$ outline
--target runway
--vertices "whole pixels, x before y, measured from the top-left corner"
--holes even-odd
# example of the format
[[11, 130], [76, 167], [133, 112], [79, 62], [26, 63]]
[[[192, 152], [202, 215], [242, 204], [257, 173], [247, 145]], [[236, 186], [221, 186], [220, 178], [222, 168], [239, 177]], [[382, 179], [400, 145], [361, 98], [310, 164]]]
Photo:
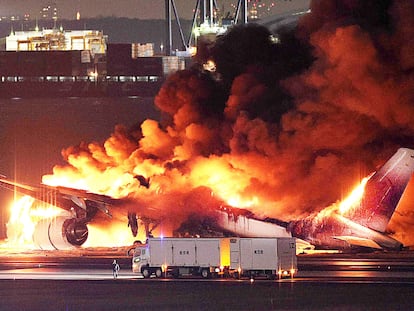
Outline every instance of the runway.
[[[132, 258], [128, 254], [129, 247], [124, 248], [94, 249], [87, 249], [72, 251], [24, 251], [14, 250], [0, 251], [0, 279], [31, 279], [96, 280], [112, 279], [112, 261], [116, 258], [121, 267], [119, 279], [141, 279], [137, 274], [132, 273], [131, 264]], [[304, 281], [320, 281], [348, 280], [354, 282], [358, 279], [377, 281], [387, 280], [387, 282], [412, 282], [414, 278], [414, 252], [407, 252], [403, 253], [334, 254], [312, 255], [298, 255], [298, 273], [291, 281], [295, 282]], [[211, 281], [218, 281], [213, 279]]]
[[78, 280], [28, 279], [0, 280], [1, 310], [111, 310], [412, 310], [414, 287], [413, 283], [332, 282], [321, 281], [310, 282], [293, 280], [271, 281], [257, 281], [241, 280], [223, 281], [219, 280], [209, 281], [188, 279], [184, 280], [140, 280], [120, 277], [116, 280], [111, 279], [109, 274], [100, 274], [95, 273], [93, 278], [102, 277], [102, 279], [88, 279], [84, 276]]
[[[375, 284], [384, 283], [389, 284], [393, 283], [398, 284], [414, 284], [414, 272], [390, 271], [299, 271], [297, 275], [293, 278], [277, 280], [269, 280], [262, 278], [255, 278], [254, 282], [270, 283], [279, 282], [290, 282], [298, 283], [302, 282], [313, 283], [370, 283]], [[39, 268], [0, 270], [0, 280], [74, 280], [82, 280], [86, 281], [91, 280], [114, 280], [111, 269], [71, 269], [43, 268]], [[230, 279], [202, 279], [197, 277], [174, 279], [170, 278], [164, 279], [154, 279], [146, 280], [129, 270], [121, 270], [117, 279], [120, 280], [138, 280], [141, 282], [155, 281], [156, 282], [184, 282], [188, 281], [211, 282], [252, 282], [247, 278], [239, 280]]]
[[[1, 310], [170, 310], [333, 310], [411, 310], [414, 299], [414, 262], [405, 256], [391, 256], [376, 258], [372, 255], [356, 256], [325, 256], [299, 257], [299, 265], [301, 269], [295, 278], [278, 280], [250, 279], [235, 280], [231, 279], [143, 279], [131, 272], [131, 258], [119, 251], [114, 252], [86, 253], [63, 257], [62, 253], [45, 253], [37, 252], [28, 254], [0, 256], [0, 284]], [[121, 264], [121, 270], [118, 278], [114, 281], [110, 265], [116, 253], [117, 259]]]

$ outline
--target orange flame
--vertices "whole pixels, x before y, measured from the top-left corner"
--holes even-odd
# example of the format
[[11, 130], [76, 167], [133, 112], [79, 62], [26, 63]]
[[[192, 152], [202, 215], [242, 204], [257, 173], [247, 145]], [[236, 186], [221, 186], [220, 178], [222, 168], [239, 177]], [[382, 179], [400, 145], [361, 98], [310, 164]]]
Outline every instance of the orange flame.
[[144, 241], [145, 239], [142, 234], [135, 238], [131, 234], [131, 233], [125, 222], [122, 223], [118, 222], [116, 224], [112, 223], [109, 227], [105, 226], [101, 226], [94, 224], [88, 224], [88, 238], [86, 242], [81, 247], [118, 247], [122, 246], [133, 245], [135, 240], [139, 240]]
[[326, 217], [333, 213], [338, 213], [344, 215], [351, 210], [357, 206], [361, 202], [365, 189], [366, 184], [370, 178], [373, 174], [370, 175], [370, 176], [363, 178], [359, 184], [355, 186], [348, 196], [343, 199], [342, 201], [335, 203], [330, 206], [325, 208], [318, 213], [316, 217], [318, 219], [322, 219], [320, 218]]
[[339, 203], [338, 208], [338, 212], [342, 215], [343, 215], [356, 206], [356, 204], [360, 203], [364, 193], [366, 184], [369, 179], [372, 175], [362, 179], [361, 183], [355, 187], [353, 191], [343, 200]]
[[62, 214], [62, 210], [54, 206], [46, 204], [39, 206], [34, 206], [35, 199], [27, 195], [26, 195], [11, 203], [10, 209], [11, 213], [10, 218], [7, 224], [7, 242], [2, 246], [17, 248], [28, 248], [32, 249], [35, 248], [32, 237], [35, 229], [36, 224], [39, 220], [47, 218], [52, 218]]

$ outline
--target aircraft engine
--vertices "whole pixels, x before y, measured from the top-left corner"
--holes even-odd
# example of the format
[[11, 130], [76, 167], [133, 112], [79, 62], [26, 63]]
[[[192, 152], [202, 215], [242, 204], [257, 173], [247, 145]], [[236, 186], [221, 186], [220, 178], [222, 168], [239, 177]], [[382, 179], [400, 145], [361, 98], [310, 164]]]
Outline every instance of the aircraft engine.
[[86, 224], [74, 218], [61, 217], [57, 217], [52, 219], [45, 219], [38, 222], [33, 233], [33, 241], [41, 250], [65, 250], [72, 249], [75, 247], [80, 246], [87, 240], [88, 234], [88, 229]]

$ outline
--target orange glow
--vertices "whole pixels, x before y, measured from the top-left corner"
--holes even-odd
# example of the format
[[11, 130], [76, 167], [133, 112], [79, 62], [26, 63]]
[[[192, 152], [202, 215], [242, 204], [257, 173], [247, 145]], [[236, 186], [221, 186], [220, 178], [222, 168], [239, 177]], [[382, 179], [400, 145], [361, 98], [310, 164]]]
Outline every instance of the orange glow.
[[251, 197], [250, 199], [246, 199], [244, 200], [238, 195], [231, 197], [227, 200], [227, 203], [231, 206], [237, 207], [240, 208], [246, 208], [259, 205], [259, 198], [256, 196]]
[[[225, 201], [229, 205], [241, 208], [255, 207], [260, 206], [260, 200], [258, 196], [253, 194], [247, 193], [246, 190], [250, 182], [250, 176], [246, 175], [243, 170], [235, 168], [236, 163], [231, 163], [228, 159], [215, 157], [211, 157], [207, 159], [198, 159], [192, 167], [190, 179], [193, 187], [202, 186], [208, 186], [212, 191], [215, 197], [217, 197]], [[235, 157], [232, 161], [236, 161]], [[239, 162], [237, 165], [241, 165]]]
[[54, 206], [45, 203], [39, 206], [34, 204], [35, 200], [31, 197], [26, 195], [13, 202], [10, 207], [11, 212], [9, 221], [7, 224], [7, 241], [4, 246], [8, 247], [23, 248], [28, 248], [32, 249], [35, 248], [32, 237], [35, 229], [36, 224], [39, 220], [47, 218], [52, 218], [62, 214], [62, 210]]
[[[213, 158], [195, 161], [190, 176], [190, 180], [180, 180], [180, 176], [170, 175], [171, 181], [165, 175], [161, 178], [155, 175], [152, 179], [150, 189], [140, 187], [138, 182], [131, 174], [115, 169], [103, 172], [93, 168], [87, 168], [88, 174], [81, 176], [69, 169], [64, 170], [58, 174], [44, 176], [43, 182], [50, 185], [62, 185], [73, 188], [88, 189], [92, 192], [105, 194], [115, 197], [123, 197], [131, 193], [139, 197], [142, 193], [144, 197], [156, 195], [168, 186], [173, 187], [183, 187], [188, 183], [193, 187], [207, 185], [212, 191], [213, 196], [222, 199], [231, 206], [254, 209], [264, 205], [260, 197], [245, 192], [245, 188], [250, 184], [248, 178], [222, 158]], [[36, 223], [43, 218], [55, 217], [66, 211], [51, 205], [43, 204], [34, 208], [34, 199], [25, 195], [11, 206], [12, 213], [8, 225], [8, 240], [11, 245], [19, 245], [23, 247], [34, 247], [32, 237]], [[137, 237], [133, 237], [127, 225], [126, 212], [118, 211], [119, 216], [115, 219], [109, 219], [103, 223], [88, 223], [89, 235], [83, 247], [114, 247], [132, 245], [135, 240], [145, 241], [145, 236], [142, 225]], [[360, 202], [369, 177], [363, 179], [345, 199], [319, 212], [318, 217], [323, 217], [333, 212], [337, 212], [343, 215]], [[148, 171], [151, 166], [147, 161], [137, 172], [139, 173]], [[223, 266], [227, 266], [230, 258], [221, 258]], [[176, 184], [170, 182], [174, 179], [178, 180]]]
[[129, 245], [133, 245], [135, 240], [144, 240], [144, 237], [133, 237], [126, 223], [117, 222], [115, 223], [111, 223], [110, 226], [101, 226], [94, 224], [88, 224], [88, 238], [86, 242], [81, 247], [100, 247], [104, 246], [109, 247], [116, 247]]
[[[222, 267], [227, 267], [230, 266], [230, 239], [221, 239], [220, 246], [220, 262]], [[223, 270], [222, 268], [220, 269]]]

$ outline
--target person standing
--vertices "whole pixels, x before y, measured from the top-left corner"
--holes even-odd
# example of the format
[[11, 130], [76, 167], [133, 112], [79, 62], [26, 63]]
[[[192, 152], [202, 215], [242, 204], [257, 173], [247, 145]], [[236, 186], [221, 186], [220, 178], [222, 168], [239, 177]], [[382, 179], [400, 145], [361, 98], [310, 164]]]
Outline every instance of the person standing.
[[117, 261], [114, 259], [112, 264], [113, 268], [113, 276], [115, 280], [117, 278], [119, 273], [120, 267]]

